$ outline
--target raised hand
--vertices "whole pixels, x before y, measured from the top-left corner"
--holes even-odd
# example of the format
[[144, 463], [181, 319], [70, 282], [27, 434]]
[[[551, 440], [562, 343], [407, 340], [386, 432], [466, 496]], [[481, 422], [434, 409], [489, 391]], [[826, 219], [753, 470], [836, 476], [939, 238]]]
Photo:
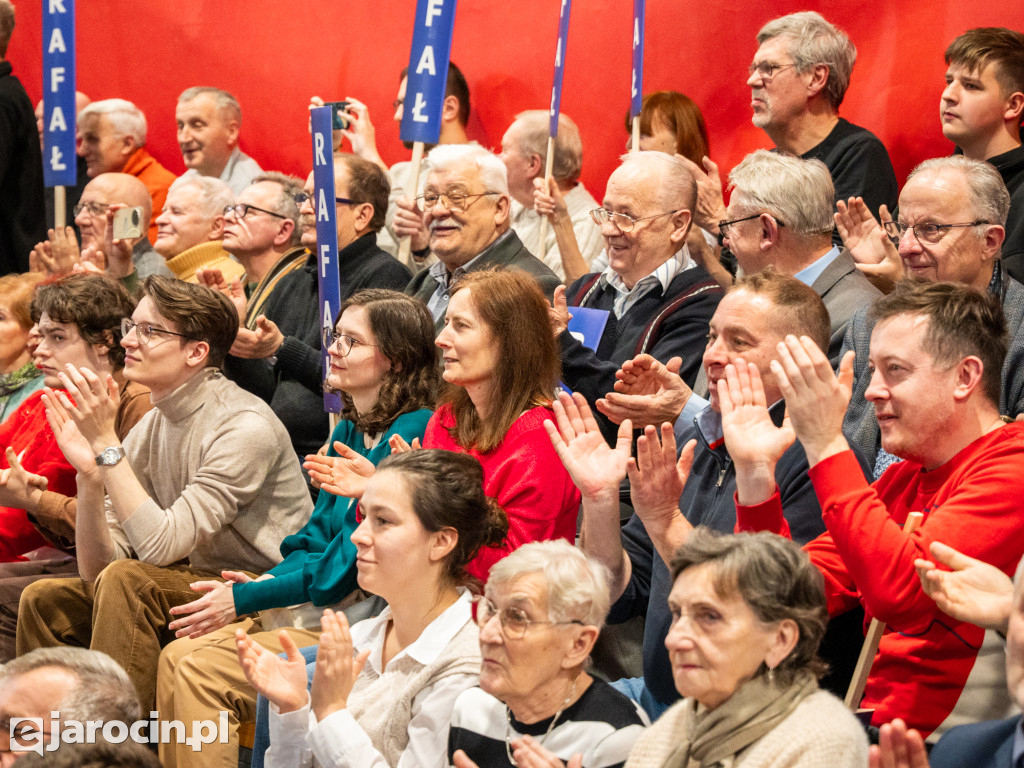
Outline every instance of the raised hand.
[[0, 505], [21, 509], [28, 509], [35, 506], [32, 501], [38, 501], [38, 497], [46, 490], [48, 483], [48, 478], [26, 471], [21, 463], [21, 457], [10, 447], [6, 447], [6, 454], [8, 467], [0, 471]]
[[584, 397], [576, 392], [571, 396], [561, 391], [552, 406], [555, 416], [555, 423], [546, 420], [545, 428], [558, 455], [573, 481], [585, 499], [618, 497], [618, 489], [626, 475], [626, 469], [631, 450], [632, 426], [628, 420], [620, 424], [615, 449], [608, 446]]
[[572, 317], [569, 311], [566, 298], [566, 291], [565, 286], [560, 285], [555, 288], [551, 306], [548, 311], [553, 333], [556, 338], [567, 328], [568, 323]]
[[364, 103], [350, 96], [345, 96], [349, 104], [349, 110], [347, 115], [348, 125], [346, 129], [342, 129], [341, 134], [349, 140], [353, 153], [378, 165], [387, 170], [387, 166], [380, 157], [376, 146], [375, 135], [375, 129], [371, 120], [368, 108]]
[[241, 572], [223, 571], [221, 575], [227, 581], [194, 581], [190, 586], [194, 591], [205, 593], [199, 599], [183, 605], [172, 607], [169, 612], [173, 616], [183, 617], [168, 623], [168, 629], [175, 632], [176, 637], [187, 637], [194, 639], [226, 626], [237, 618], [232, 591], [232, 584], [252, 581], [251, 577]]
[[675, 423], [693, 392], [678, 374], [683, 360], [677, 356], [663, 364], [648, 354], [641, 354], [631, 360], [626, 360], [616, 375], [614, 390], [595, 402], [597, 409], [614, 423], [619, 424], [628, 418], [636, 428], [643, 428], [649, 425], [658, 426], [665, 422]]
[[338, 456], [307, 455], [303, 466], [314, 481], [320, 484], [321, 489], [338, 496], [353, 498], [360, 498], [363, 494], [367, 481], [376, 471], [375, 465], [366, 458], [338, 440], [333, 444]]
[[119, 442], [114, 426], [120, 402], [119, 389], [112, 376], [108, 374], [105, 382], [88, 368], [77, 369], [69, 363], [58, 375], [68, 394], [59, 393], [62, 403], [74, 421], [80, 433], [89, 443], [94, 453], [97, 454], [104, 449]]
[[346, 708], [349, 695], [370, 654], [369, 648], [355, 656], [348, 622], [344, 613], [325, 610], [321, 624], [322, 632], [320, 639], [311, 691], [312, 708], [317, 720], [321, 721], [332, 713]]
[[[1006, 633], [1008, 622], [1013, 605], [1013, 584], [1010, 578], [996, 567], [963, 554], [949, 546], [938, 542], [931, 542], [930, 552], [935, 562], [923, 559], [915, 559], [915, 566], [924, 590], [943, 612], [959, 620]], [[936, 566], [936, 562], [949, 567], [949, 571], [940, 570]]]
[[306, 662], [292, 638], [283, 629], [279, 633], [279, 640], [287, 658], [283, 659], [255, 642], [243, 629], [236, 631], [236, 645], [239, 661], [248, 680], [256, 690], [277, 707], [282, 714], [301, 709], [308, 702]]
[[880, 224], [861, 197], [851, 197], [847, 202], [837, 201], [837, 211], [834, 215], [836, 226], [845, 246], [865, 276], [882, 291], [887, 293], [903, 275], [903, 265], [897, 249], [881, 224], [892, 220], [887, 208], [883, 204], [879, 210]]
[[95, 461], [96, 453], [92, 451], [89, 441], [84, 438], [75, 423], [64, 402], [68, 402], [66, 396], [46, 387], [42, 399], [46, 412], [47, 421], [66, 459], [82, 475], [95, 475], [99, 471]]
[[533, 179], [534, 190], [533, 194], [534, 204], [534, 210], [539, 214], [548, 218], [552, 223], [556, 223], [560, 220], [569, 216], [566, 204], [562, 193], [554, 179], [550, 178], [537, 178]]
[[889, 724], [882, 725], [879, 731], [879, 744], [869, 747], [869, 768], [929, 768], [928, 756], [921, 733], [913, 729], [908, 729], [904, 721], [896, 719]]
[[420, 438], [413, 438], [411, 445], [399, 434], [395, 434], [388, 440], [393, 454], [405, 453], [413, 450], [417, 450], [421, 448]]
[[718, 233], [718, 222], [726, 218], [726, 210], [722, 190], [722, 184], [718, 166], [706, 156], [702, 160], [702, 168], [685, 157], [676, 153], [675, 157], [685, 165], [697, 184], [697, 200], [693, 216], [693, 222], [698, 226], [712, 233]]
[[419, 251], [429, 246], [429, 233], [424, 222], [424, 214], [417, 207], [414, 200], [408, 197], [401, 197], [396, 202], [396, 208], [392, 226], [397, 234], [401, 237], [411, 237], [411, 249]]
[[[102, 250], [106, 258], [106, 269], [109, 274], [117, 278], [129, 276], [135, 271], [134, 263], [132, 259], [134, 241], [125, 239], [115, 239], [113, 235], [114, 230], [113, 223], [116, 212], [121, 209], [129, 207], [122, 203], [116, 203], [109, 206], [106, 213], [106, 220], [107, 224], [104, 237], [104, 244]], [[148, 228], [148, 221], [145, 226]]]
[[276, 324], [261, 314], [256, 319], [256, 326], [255, 330], [240, 328], [230, 350], [231, 355], [245, 359], [265, 359], [274, 355], [281, 346], [285, 337]]
[[637, 457], [629, 461], [627, 469], [630, 480], [630, 494], [635, 512], [653, 536], [659, 531], [667, 530], [682, 517], [678, 507], [680, 497], [692, 466], [696, 440], [690, 440], [678, 456], [675, 438], [671, 425], [666, 423], [661, 426], [661, 440], [655, 427], [649, 425], [637, 441]]

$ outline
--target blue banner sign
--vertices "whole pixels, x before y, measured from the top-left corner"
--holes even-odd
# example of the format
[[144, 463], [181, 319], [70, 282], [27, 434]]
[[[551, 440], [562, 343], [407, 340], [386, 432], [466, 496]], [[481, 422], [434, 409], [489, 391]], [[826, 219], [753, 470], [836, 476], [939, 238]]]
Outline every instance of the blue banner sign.
[[633, 24], [632, 29], [632, 60], [630, 116], [635, 119], [640, 113], [642, 108], [643, 86], [644, 40], [645, 10], [645, 0], [634, 0]]
[[563, 78], [571, 7], [571, 0], [561, 0], [558, 39], [556, 51], [550, 112], [550, 119], [549, 134], [552, 138], [557, 136]]
[[[332, 109], [328, 106], [311, 109], [311, 127], [312, 133], [316, 223], [319, 302], [321, 328], [332, 328], [341, 303], [336, 217], [334, 168], [332, 146]], [[324, 410], [331, 413], [341, 413], [341, 400], [339, 394], [324, 393]], [[325, 378], [330, 368], [326, 349], [321, 349], [321, 360]]]
[[44, 181], [46, 186], [75, 186], [77, 182], [75, 93], [76, 87], [75, 56], [75, 11], [74, 0], [43, 0], [43, 75], [44, 121]]
[[417, 0], [415, 23], [407, 77], [407, 85], [400, 134], [401, 141], [435, 144], [439, 141], [456, 7], [456, 0]]

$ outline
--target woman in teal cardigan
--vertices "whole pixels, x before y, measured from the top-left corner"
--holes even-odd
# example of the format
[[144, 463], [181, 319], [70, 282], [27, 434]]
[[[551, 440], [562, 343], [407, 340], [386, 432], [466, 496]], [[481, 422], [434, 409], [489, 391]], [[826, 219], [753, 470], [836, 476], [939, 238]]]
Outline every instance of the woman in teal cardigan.
[[[193, 602], [170, 610], [177, 618], [167, 626], [179, 638], [166, 647], [160, 656], [157, 702], [161, 720], [216, 721], [220, 710], [229, 712], [229, 742], [203, 746], [203, 765], [237, 765], [237, 724], [254, 720], [256, 692], [246, 680], [237, 659], [234, 640], [236, 628], [243, 628], [263, 646], [279, 652], [278, 630], [284, 628], [300, 648], [318, 643], [319, 620], [325, 606], [344, 607], [360, 598], [356, 583], [355, 548], [349, 538], [355, 529], [357, 500], [331, 493], [331, 485], [323, 486], [308, 524], [281, 543], [282, 562], [256, 580], [244, 573], [223, 571], [224, 581], [197, 581], [192, 588], [204, 594]], [[323, 333], [330, 363], [325, 385], [342, 393], [343, 411], [326, 455], [306, 457], [312, 479], [329, 476], [332, 465], [355, 453], [376, 464], [391, 453], [389, 442], [397, 435], [407, 442], [422, 436], [432, 412], [438, 381], [433, 322], [423, 303], [395, 291], [371, 288], [353, 295], [343, 305], [334, 329]], [[187, 744], [162, 744], [159, 757], [165, 766], [185, 765], [194, 756]], [[258, 612], [260, 616], [237, 623], [238, 617]]]

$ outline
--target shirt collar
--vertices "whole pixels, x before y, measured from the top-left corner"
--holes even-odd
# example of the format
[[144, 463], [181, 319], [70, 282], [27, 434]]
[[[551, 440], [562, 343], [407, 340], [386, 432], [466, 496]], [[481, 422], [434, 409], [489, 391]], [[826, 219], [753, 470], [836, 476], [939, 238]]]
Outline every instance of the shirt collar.
[[685, 243], [673, 256], [661, 264], [653, 271], [636, 282], [632, 289], [627, 288], [624, 281], [610, 265], [605, 269], [600, 278], [604, 285], [612, 287], [621, 295], [628, 295], [639, 290], [645, 292], [653, 286], [660, 284], [663, 293], [667, 291], [672, 280], [681, 272], [692, 267], [696, 264], [690, 259]]
[[429, 268], [429, 273], [441, 288], [448, 288], [454, 280], [464, 273], [470, 271], [493, 249], [513, 234], [511, 228], [503, 233], [475, 257], [463, 265], [456, 268], [454, 272], [450, 272], [444, 262], [438, 261]]
[[806, 285], [811, 286], [828, 266], [839, 256], [840, 251], [837, 245], [832, 248], [811, 264], [806, 267], [795, 274], [794, 277]]

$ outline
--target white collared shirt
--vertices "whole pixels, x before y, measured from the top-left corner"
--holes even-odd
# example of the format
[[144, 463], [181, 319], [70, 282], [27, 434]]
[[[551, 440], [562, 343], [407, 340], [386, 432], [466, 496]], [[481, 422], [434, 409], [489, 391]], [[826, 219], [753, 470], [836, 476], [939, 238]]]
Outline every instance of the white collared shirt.
[[660, 286], [663, 293], [667, 290], [673, 279], [680, 273], [697, 265], [689, 256], [685, 243], [674, 255], [656, 268], [653, 272], [637, 281], [631, 290], [610, 265], [602, 273], [600, 281], [614, 289], [617, 293], [613, 305], [613, 312], [619, 320], [637, 301], [651, 291]]

